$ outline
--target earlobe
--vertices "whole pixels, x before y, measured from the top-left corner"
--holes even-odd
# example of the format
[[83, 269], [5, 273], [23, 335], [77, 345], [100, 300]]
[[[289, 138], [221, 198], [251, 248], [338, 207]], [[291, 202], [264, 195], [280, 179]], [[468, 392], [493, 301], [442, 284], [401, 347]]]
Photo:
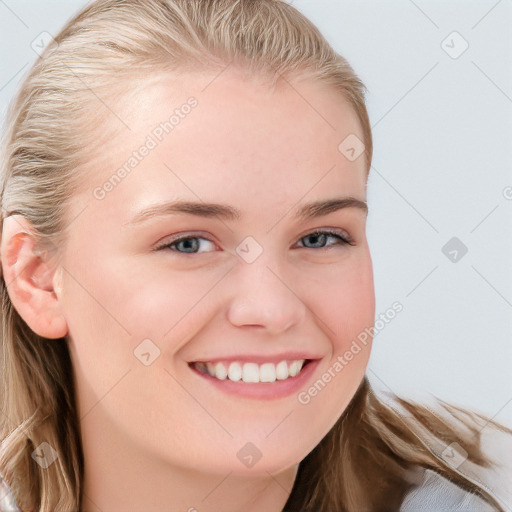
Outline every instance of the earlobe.
[[2, 232], [0, 254], [3, 278], [6, 284], [8, 293], [14, 308], [32, 330], [37, 334], [46, 338], [55, 339], [64, 337], [68, 331], [67, 323], [62, 311], [62, 307], [59, 298], [61, 290], [54, 290], [54, 281], [59, 281], [60, 269], [52, 266], [49, 258], [40, 254], [36, 249], [36, 240], [28, 220], [20, 215], [13, 215], [4, 219]]

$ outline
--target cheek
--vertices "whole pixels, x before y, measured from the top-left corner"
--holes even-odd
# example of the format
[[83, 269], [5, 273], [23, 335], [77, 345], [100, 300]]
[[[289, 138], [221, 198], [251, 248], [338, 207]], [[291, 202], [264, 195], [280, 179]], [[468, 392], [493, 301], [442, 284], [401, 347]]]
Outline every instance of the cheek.
[[218, 270], [192, 271], [175, 270], [161, 264], [157, 265], [147, 265], [131, 272], [130, 286], [120, 285], [118, 291], [119, 315], [137, 339], [148, 338], [152, 339], [165, 351], [176, 350], [197, 332], [203, 328], [215, 306], [215, 295], [212, 291], [225, 273], [225, 269]]
[[160, 260], [128, 258], [118, 254], [110, 257], [90, 259], [91, 265], [73, 269], [70, 264], [72, 277], [67, 278], [65, 304], [68, 315], [75, 323], [75, 331], [80, 332], [84, 331], [99, 332], [94, 328], [101, 324], [100, 336], [108, 330], [110, 336], [115, 333], [117, 338], [143, 339], [147, 337], [160, 340], [176, 327], [195, 314], [195, 307], [215, 284], [222, 274], [213, 272], [208, 273], [177, 271], [165, 266]]
[[365, 247], [333, 272], [329, 271], [320, 281], [321, 286], [314, 287], [308, 295], [310, 301], [308, 306], [313, 313], [317, 324], [323, 331], [330, 344], [331, 353], [319, 370], [319, 381], [309, 390], [304, 390], [306, 394], [303, 403], [321, 394], [321, 398], [315, 401], [319, 416], [332, 424], [348, 404], [364, 376], [370, 355], [372, 340], [370, 327], [375, 323], [375, 300], [372, 264], [368, 248]]
[[375, 304], [372, 265], [367, 249], [362, 258], [355, 258], [345, 265], [340, 265], [338, 271], [329, 273], [329, 279], [325, 278], [322, 288], [315, 288], [315, 292], [309, 294], [309, 307], [314, 314], [315, 322], [323, 331], [330, 344], [331, 352], [319, 368], [315, 379], [299, 393], [297, 399], [300, 409], [307, 416], [304, 425], [314, 443], [318, 443], [337, 421], [350, 402], [358, 388], [366, 370], [371, 348], [371, 337], [365, 330], [373, 325], [375, 314]]
[[[137, 265], [132, 261], [130, 265], [119, 257], [114, 260], [104, 259], [95, 263], [78, 275], [79, 282], [68, 275], [64, 283], [64, 302], [69, 331], [69, 344], [74, 368], [78, 379], [83, 410], [89, 410], [97, 401], [115, 386], [121, 404], [126, 400], [140, 403], [149, 398], [140, 390], [141, 382], [145, 382], [148, 392], [156, 385], [162, 389], [175, 385], [175, 390], [179, 395], [180, 389], [169, 376], [165, 369], [174, 372], [174, 359], [182, 347], [208, 324], [215, 310], [215, 294], [209, 293], [224, 273], [178, 272], [163, 269], [161, 265]], [[124, 393], [121, 400], [122, 389], [126, 389], [127, 382], [136, 378], [138, 382], [135, 394]], [[145, 366], [148, 356], [151, 361], [150, 366]], [[130, 408], [137, 411], [140, 407]], [[122, 379], [122, 385], [116, 385]]]
[[358, 271], [352, 274], [346, 278], [343, 292], [340, 296], [336, 306], [332, 311], [333, 321], [338, 321], [339, 328], [336, 332], [336, 349], [340, 351], [345, 351], [352, 342], [357, 339], [360, 334], [364, 332], [373, 325], [375, 317], [375, 300], [372, 268], [370, 262], [359, 268]]
[[372, 264], [367, 247], [363, 248], [360, 253], [354, 253], [354, 257], [340, 264], [316, 273], [313, 279], [304, 285], [308, 287], [303, 293], [303, 297], [307, 299], [307, 305], [314, 314], [317, 323], [331, 341], [335, 352], [344, 351], [358, 335], [373, 324], [375, 315], [375, 302]]

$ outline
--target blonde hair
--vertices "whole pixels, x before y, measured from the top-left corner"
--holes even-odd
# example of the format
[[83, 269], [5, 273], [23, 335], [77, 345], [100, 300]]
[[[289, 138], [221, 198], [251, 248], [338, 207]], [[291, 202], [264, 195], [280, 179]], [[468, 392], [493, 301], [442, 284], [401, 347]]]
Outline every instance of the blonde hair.
[[[101, 141], [93, 128], [112, 113], [108, 106], [126, 92], [129, 78], [194, 69], [222, 69], [232, 63], [251, 74], [268, 78], [270, 87], [280, 78], [306, 77], [336, 89], [350, 104], [359, 118], [364, 138], [367, 172], [372, 161], [372, 135], [365, 103], [365, 87], [344, 58], [338, 55], [309, 20], [287, 3], [276, 0], [96, 0], [68, 22], [35, 63], [10, 106], [2, 145], [1, 176], [2, 218], [19, 213], [29, 220], [41, 249], [57, 254], [66, 238], [68, 205], [81, 184], [81, 166]], [[84, 461], [80, 438], [80, 425], [75, 402], [73, 372], [66, 339], [50, 340], [40, 337], [29, 328], [12, 305], [3, 277], [0, 281], [2, 307], [1, 372], [0, 472], [9, 482], [22, 509], [67, 512], [80, 510]], [[412, 465], [435, 469], [462, 486], [494, 502], [486, 492], [457, 473], [419, 441], [413, 421], [407, 421], [372, 393], [366, 377], [350, 404], [324, 439], [302, 462], [285, 511], [328, 510], [378, 510], [384, 502], [394, 509], [411, 485], [405, 470]], [[455, 428], [420, 406], [402, 401], [416, 421], [446, 440], [457, 438], [469, 454], [470, 459], [485, 466], [486, 462], [479, 449], [476, 435], [462, 436]], [[30, 455], [45, 441], [60, 454], [48, 468], [41, 468]], [[386, 482], [382, 483], [382, 470], [386, 470]]]

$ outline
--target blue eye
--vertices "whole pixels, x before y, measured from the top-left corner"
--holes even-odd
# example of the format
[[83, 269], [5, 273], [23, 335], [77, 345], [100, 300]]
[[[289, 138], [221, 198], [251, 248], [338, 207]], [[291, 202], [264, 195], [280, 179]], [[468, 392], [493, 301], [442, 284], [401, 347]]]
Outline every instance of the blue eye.
[[[308, 248], [318, 248], [322, 249], [334, 245], [354, 245], [353, 242], [348, 235], [342, 235], [336, 231], [326, 230], [317, 230], [300, 239], [303, 240], [308, 239], [313, 239], [313, 245], [320, 244], [321, 246], [316, 245], [315, 247], [305, 247]], [[325, 243], [328, 238], [334, 239], [337, 241], [333, 244], [330, 244], [326, 246]]]
[[[346, 234], [343, 235], [335, 231], [327, 230], [316, 230], [299, 239], [302, 241], [308, 239], [313, 240], [311, 246], [303, 245], [305, 249], [323, 249], [337, 245], [354, 245], [352, 239]], [[155, 250], [161, 250], [165, 249], [184, 254], [196, 254], [202, 252], [210, 252], [208, 251], [199, 251], [201, 244], [199, 241], [202, 240], [210, 244], [215, 245], [211, 241], [206, 238], [198, 236], [187, 236], [175, 239], [171, 242], [165, 243], [155, 248]], [[336, 242], [326, 245], [326, 242], [330, 238]]]
[[170, 243], [165, 244], [156, 248], [156, 250], [164, 249], [168, 249], [179, 253], [188, 254], [194, 254], [198, 252], [206, 252], [204, 251], [198, 251], [200, 244], [199, 240], [204, 240], [212, 245], [213, 243], [207, 239], [203, 237], [194, 237], [190, 236], [176, 239]]

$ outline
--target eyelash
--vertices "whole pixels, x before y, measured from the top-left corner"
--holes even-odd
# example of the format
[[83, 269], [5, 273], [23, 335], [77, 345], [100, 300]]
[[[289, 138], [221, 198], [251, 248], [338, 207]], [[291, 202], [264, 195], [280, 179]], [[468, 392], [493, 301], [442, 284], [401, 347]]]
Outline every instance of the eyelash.
[[[305, 249], [316, 250], [324, 250], [328, 249], [334, 245], [347, 245], [354, 246], [352, 238], [347, 234], [341, 234], [340, 232], [328, 229], [324, 230], [319, 229], [311, 232], [300, 238], [300, 240], [311, 236], [326, 235], [337, 239], [338, 243], [333, 245], [316, 248], [304, 247]], [[182, 252], [171, 248], [180, 242], [193, 239], [204, 239], [212, 242], [208, 238], [200, 236], [185, 236], [174, 239], [170, 242], [166, 242], [156, 247], [155, 251], [166, 249], [185, 255], [190, 254], [200, 254], [200, 252]]]

